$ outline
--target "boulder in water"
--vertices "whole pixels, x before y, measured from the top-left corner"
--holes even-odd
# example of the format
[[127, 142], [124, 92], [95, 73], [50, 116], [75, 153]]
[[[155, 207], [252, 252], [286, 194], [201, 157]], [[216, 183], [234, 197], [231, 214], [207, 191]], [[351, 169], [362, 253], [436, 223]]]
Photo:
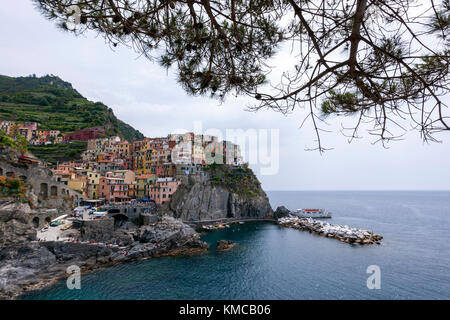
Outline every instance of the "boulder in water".
[[219, 240], [217, 243], [216, 251], [227, 251], [235, 247], [236, 245], [237, 244], [229, 240]]

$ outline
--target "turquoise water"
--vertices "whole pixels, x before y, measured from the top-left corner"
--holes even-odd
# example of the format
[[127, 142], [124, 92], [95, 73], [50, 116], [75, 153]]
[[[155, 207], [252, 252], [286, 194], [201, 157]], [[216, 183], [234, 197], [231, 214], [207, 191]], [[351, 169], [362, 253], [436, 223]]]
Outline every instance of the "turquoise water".
[[[354, 246], [334, 240], [264, 222], [239, 225], [205, 235], [203, 239], [212, 245], [210, 253], [206, 255], [182, 257], [169, 257], [139, 261], [110, 267], [82, 276], [81, 290], [68, 290], [63, 280], [56, 285], [27, 294], [22, 299], [450, 299], [450, 192], [268, 192], [273, 208], [282, 204], [291, 209], [311, 207], [325, 208], [333, 212], [333, 217], [330, 222], [370, 229], [384, 236], [383, 244], [379, 246]], [[378, 265], [381, 271], [381, 290], [369, 290], [366, 285], [367, 275], [366, 270], [369, 265]], [[215, 243], [222, 238], [239, 243], [239, 248], [227, 252], [215, 253]]]

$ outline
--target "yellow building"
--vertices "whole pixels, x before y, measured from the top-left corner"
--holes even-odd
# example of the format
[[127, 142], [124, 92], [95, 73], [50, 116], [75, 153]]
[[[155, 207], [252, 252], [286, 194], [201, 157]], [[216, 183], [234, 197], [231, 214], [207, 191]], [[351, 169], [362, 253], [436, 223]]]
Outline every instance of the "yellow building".
[[99, 184], [100, 174], [100, 173], [89, 171], [87, 173], [88, 181], [89, 179], [89, 184]]
[[87, 175], [87, 181], [88, 181], [86, 189], [87, 189], [86, 194], [90, 199], [97, 199], [98, 197], [98, 189], [99, 181], [101, 176], [100, 173], [92, 171], [88, 171], [86, 177]]
[[151, 168], [152, 150], [150, 147], [150, 142], [148, 141], [143, 141], [140, 147], [140, 151], [136, 151], [135, 153], [134, 160], [134, 170], [138, 175], [147, 174], [151, 173]]
[[150, 188], [156, 181], [156, 175], [152, 174], [143, 174], [136, 177], [136, 197], [139, 198], [147, 198], [149, 195]]
[[78, 178], [79, 179], [71, 179], [67, 181], [67, 183], [68, 187], [72, 189], [81, 193], [85, 194], [86, 185], [86, 181], [87, 180]]
[[130, 156], [131, 154], [131, 146], [129, 142], [125, 141], [124, 142], [120, 142], [117, 144], [118, 156], [121, 158], [126, 158]]

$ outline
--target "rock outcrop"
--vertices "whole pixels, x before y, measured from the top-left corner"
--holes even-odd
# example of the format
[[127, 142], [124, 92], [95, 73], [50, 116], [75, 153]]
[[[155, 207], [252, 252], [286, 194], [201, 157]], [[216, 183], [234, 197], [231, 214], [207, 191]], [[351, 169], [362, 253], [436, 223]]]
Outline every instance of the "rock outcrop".
[[[115, 230], [114, 233], [116, 242], [121, 241], [122, 247], [117, 246], [85, 243], [56, 241], [57, 242], [32, 242], [27, 240], [0, 249], [0, 299], [12, 299], [25, 290], [41, 287], [50, 284], [52, 280], [66, 276], [66, 268], [71, 265], [78, 265], [83, 272], [106, 265], [146, 258], [174, 255], [200, 253], [208, 252], [209, 246], [200, 240], [200, 236], [191, 227], [172, 217], [162, 216], [155, 224], [143, 226], [138, 229], [137, 225], [134, 230]], [[108, 223], [104, 226], [96, 225], [95, 227], [89, 226], [92, 230], [84, 234], [84, 238], [90, 234], [94, 237], [103, 237], [103, 227], [107, 227]], [[119, 238], [128, 235], [128, 241]]]
[[40, 287], [50, 284], [53, 280], [67, 275], [66, 270], [68, 266], [75, 265], [81, 268], [85, 267], [94, 266], [105, 263], [110, 262], [112, 257], [120, 250], [115, 247], [105, 247], [79, 243], [61, 242], [45, 242], [43, 243], [30, 242], [19, 245], [11, 246], [0, 249], [0, 299], [11, 299], [15, 297], [25, 290], [35, 287]]
[[228, 219], [273, 219], [273, 212], [266, 194], [259, 185], [253, 185], [254, 192], [247, 194], [236, 192], [225, 186], [214, 184], [209, 177], [201, 179], [192, 179], [189, 184], [181, 185], [172, 197], [168, 210], [173, 212], [174, 216], [188, 222]]
[[107, 241], [111, 240], [114, 236], [114, 219], [111, 217], [107, 217], [97, 220], [91, 220], [83, 221], [80, 230], [80, 239], [83, 241], [89, 240], [96, 241]]
[[16, 201], [13, 199], [0, 199], [0, 247], [4, 247], [28, 241], [36, 240], [36, 231], [33, 227], [32, 220], [36, 213], [32, 210], [28, 204]]
[[277, 219], [289, 216], [290, 212], [291, 211], [284, 206], [279, 206], [274, 213], [274, 218]]
[[236, 247], [236, 243], [231, 242], [233, 241], [227, 240], [219, 240], [217, 243], [216, 251], [226, 251], [230, 250], [235, 247]]

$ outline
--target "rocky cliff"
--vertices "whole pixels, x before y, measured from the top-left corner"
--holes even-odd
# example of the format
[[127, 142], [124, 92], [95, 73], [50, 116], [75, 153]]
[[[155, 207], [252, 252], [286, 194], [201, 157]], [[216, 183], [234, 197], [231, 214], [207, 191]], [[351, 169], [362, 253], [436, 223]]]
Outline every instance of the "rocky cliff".
[[180, 186], [173, 196], [168, 208], [172, 212], [175, 217], [187, 222], [215, 220], [222, 219], [273, 219], [273, 211], [270, 205], [268, 197], [261, 187], [258, 180], [249, 168], [232, 170], [222, 167], [217, 167], [208, 170], [199, 175], [191, 176], [186, 184]]
[[35, 214], [28, 204], [15, 201], [16, 200], [4, 198], [0, 200], [0, 247], [3, 247], [27, 241], [36, 240], [36, 230], [32, 224], [32, 220]]

